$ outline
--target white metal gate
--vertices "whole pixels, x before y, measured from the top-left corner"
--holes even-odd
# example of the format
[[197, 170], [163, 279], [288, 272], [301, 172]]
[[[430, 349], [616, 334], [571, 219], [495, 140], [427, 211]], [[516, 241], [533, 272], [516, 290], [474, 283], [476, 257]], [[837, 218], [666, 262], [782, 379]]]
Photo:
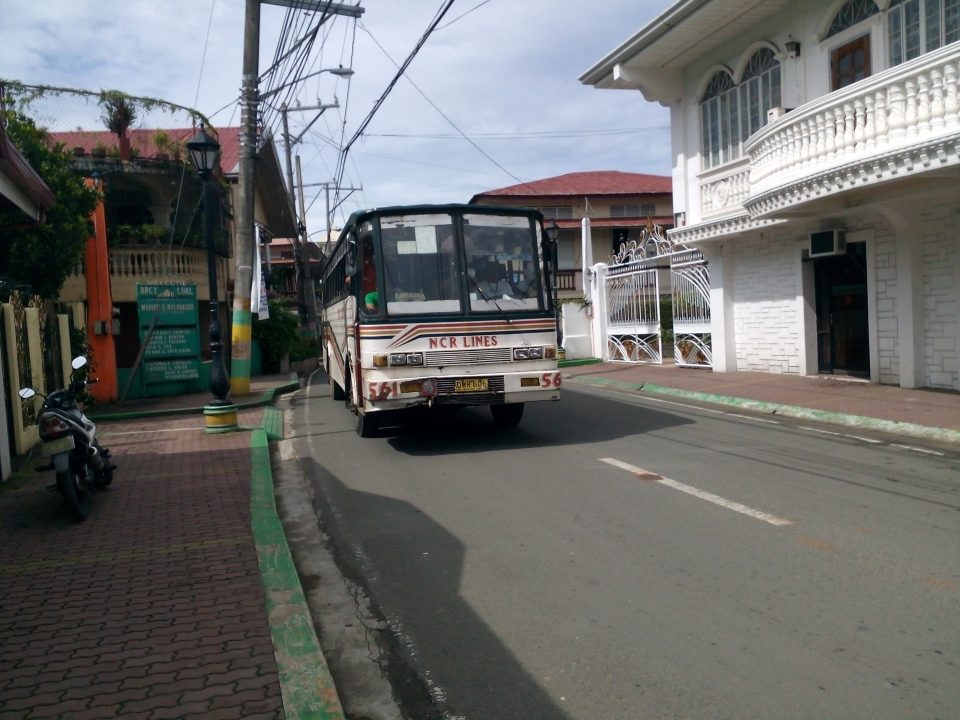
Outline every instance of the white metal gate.
[[608, 266], [604, 278], [606, 337], [609, 360], [613, 362], [651, 363], [662, 364], [664, 343], [663, 319], [661, 313], [661, 284], [669, 278], [669, 295], [671, 299], [674, 364], [682, 366], [712, 367], [712, 354], [710, 340], [710, 288], [707, 264], [700, 250], [672, 244], [664, 238], [660, 226], [643, 229], [640, 240], [623, 244]]
[[710, 329], [710, 284], [707, 264], [701, 251], [691, 249], [676, 251], [670, 257], [672, 299], [674, 363], [679, 366], [692, 366], [713, 367]]

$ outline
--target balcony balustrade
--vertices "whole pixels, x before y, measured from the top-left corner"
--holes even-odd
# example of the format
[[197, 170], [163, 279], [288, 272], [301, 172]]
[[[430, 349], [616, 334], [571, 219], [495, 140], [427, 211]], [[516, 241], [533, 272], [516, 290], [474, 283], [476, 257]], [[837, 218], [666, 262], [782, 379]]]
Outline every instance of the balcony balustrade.
[[[190, 248], [175, 249], [140, 247], [114, 247], [109, 250], [109, 265], [113, 302], [137, 302], [137, 283], [183, 282], [196, 284], [199, 297], [204, 300], [209, 298], [207, 263], [207, 254], [205, 250]], [[86, 296], [86, 281], [82, 266], [77, 268], [67, 279], [60, 293], [60, 301], [73, 302], [83, 300]], [[229, 259], [217, 255], [215, 259], [217, 270], [218, 286], [222, 300], [225, 296], [229, 274]]]
[[773, 217], [780, 211], [836, 193], [960, 164], [957, 141], [960, 129], [960, 43], [955, 43], [880, 73], [797, 108], [752, 136], [745, 148], [750, 161], [749, 195], [744, 204], [752, 218]]

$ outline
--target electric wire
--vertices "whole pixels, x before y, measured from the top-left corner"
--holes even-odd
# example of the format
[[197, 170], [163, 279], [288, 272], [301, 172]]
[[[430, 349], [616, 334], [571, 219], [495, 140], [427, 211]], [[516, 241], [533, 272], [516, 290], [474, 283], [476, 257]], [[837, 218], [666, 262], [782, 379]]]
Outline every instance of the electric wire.
[[342, 147], [335, 177], [336, 189], [335, 200], [339, 200], [339, 188], [345, 170], [346, 158], [351, 147], [362, 134], [399, 80], [439, 23], [449, 10], [455, 0], [446, 0], [434, 18], [413, 49], [399, 68], [397, 72], [349, 141]]
[[[452, 127], [456, 130], [460, 137], [465, 140], [484, 157], [504, 173], [519, 183], [525, 182], [516, 176], [480, 147], [473, 139], [460, 129], [454, 121], [439, 108], [413, 80], [410, 76], [405, 74], [406, 79], [417, 91], [437, 112]], [[386, 50], [365, 26], [361, 26], [364, 31], [390, 61], [396, 65], [395, 61]]]

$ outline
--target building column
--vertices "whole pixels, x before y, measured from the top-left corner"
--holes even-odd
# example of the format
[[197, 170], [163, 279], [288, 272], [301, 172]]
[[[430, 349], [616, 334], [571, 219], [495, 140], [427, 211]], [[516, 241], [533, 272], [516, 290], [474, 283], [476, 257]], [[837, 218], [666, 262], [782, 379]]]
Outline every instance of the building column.
[[900, 382], [902, 388], [917, 388], [925, 386], [925, 351], [922, 244], [920, 233], [915, 224], [911, 229], [899, 213], [886, 215], [891, 221], [896, 237], [897, 328]]
[[737, 370], [736, 351], [736, 337], [734, 303], [734, 295], [732, 289], [733, 268], [731, 258], [732, 253], [721, 243], [698, 246], [708, 263], [710, 284], [711, 342], [713, 361], [713, 371], [718, 372], [732, 372]]

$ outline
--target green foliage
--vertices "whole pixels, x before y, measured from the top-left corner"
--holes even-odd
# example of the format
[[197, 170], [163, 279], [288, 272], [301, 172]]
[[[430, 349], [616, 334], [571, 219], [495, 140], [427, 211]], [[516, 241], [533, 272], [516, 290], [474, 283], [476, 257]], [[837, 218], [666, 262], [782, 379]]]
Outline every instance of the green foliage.
[[119, 137], [123, 137], [137, 118], [137, 109], [132, 99], [118, 93], [106, 94], [101, 102], [104, 108], [102, 120], [107, 128]]
[[320, 353], [320, 345], [319, 340], [315, 337], [298, 333], [295, 341], [290, 350], [290, 357], [291, 361], [300, 361], [319, 357]]
[[34, 292], [44, 298], [56, 298], [67, 276], [81, 260], [85, 241], [94, 231], [89, 217], [98, 202], [98, 191], [85, 186], [82, 177], [70, 168], [70, 156], [60, 144], [52, 149], [47, 145], [47, 133], [25, 116], [8, 110], [6, 132], [10, 139], [50, 188], [56, 199], [43, 224], [32, 223], [18, 210], [0, 211], [0, 226], [4, 239], [0, 246], [0, 267], [5, 275], [31, 286]]
[[271, 372], [278, 372], [280, 368], [280, 362], [285, 354], [290, 353], [299, 341], [299, 319], [297, 315], [289, 310], [281, 300], [271, 299], [268, 303], [270, 317], [264, 321], [254, 317], [252, 324], [252, 336], [259, 341], [262, 355], [264, 370]]

